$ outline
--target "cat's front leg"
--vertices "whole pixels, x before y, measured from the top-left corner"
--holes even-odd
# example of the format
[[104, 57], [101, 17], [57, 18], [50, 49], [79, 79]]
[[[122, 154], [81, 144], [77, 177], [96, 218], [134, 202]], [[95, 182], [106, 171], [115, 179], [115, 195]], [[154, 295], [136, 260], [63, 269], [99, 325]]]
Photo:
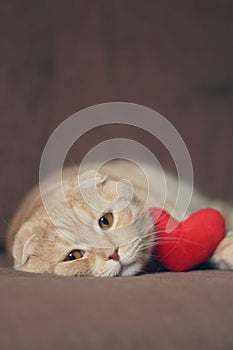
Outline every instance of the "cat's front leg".
[[233, 270], [233, 230], [229, 232], [228, 232], [225, 238], [221, 241], [210, 260], [214, 265], [217, 268], [223, 270]]

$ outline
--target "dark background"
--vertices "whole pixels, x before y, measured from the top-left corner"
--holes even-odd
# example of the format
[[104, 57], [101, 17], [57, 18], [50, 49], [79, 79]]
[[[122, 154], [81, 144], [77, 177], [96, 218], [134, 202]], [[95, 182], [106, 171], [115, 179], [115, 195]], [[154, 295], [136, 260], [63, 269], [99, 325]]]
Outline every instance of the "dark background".
[[[233, 1], [216, 0], [200, 1], [148, 1], [107, 0], [79, 1], [46, 1], [12, 0], [0, 2], [0, 145], [1, 165], [0, 188], [0, 230], [3, 238], [7, 223], [27, 190], [38, 181], [38, 170], [41, 153], [48, 137], [58, 124], [76, 111], [94, 104], [113, 101], [123, 101], [141, 104], [155, 109], [171, 121], [181, 134], [189, 149], [194, 166], [195, 182], [207, 194], [233, 200], [232, 178], [233, 174], [233, 115], [233, 73], [232, 69], [233, 55]], [[122, 128], [111, 130], [107, 128], [94, 135], [88, 135], [81, 140], [79, 146], [73, 154], [72, 159], [77, 159], [98, 140], [100, 135], [105, 137], [137, 135], [147, 146], [152, 148], [164, 166], [170, 167], [169, 157], [161, 146], [138, 131]]]

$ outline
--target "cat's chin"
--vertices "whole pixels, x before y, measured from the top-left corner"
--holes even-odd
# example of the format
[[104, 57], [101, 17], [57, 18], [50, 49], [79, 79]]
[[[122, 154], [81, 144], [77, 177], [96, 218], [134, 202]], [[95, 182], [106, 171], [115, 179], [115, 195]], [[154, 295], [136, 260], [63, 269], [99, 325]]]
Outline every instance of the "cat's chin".
[[131, 262], [133, 263], [126, 264], [122, 264], [119, 272], [117, 276], [119, 277], [132, 276], [133, 276], [139, 273], [142, 267], [142, 264], [137, 262]]

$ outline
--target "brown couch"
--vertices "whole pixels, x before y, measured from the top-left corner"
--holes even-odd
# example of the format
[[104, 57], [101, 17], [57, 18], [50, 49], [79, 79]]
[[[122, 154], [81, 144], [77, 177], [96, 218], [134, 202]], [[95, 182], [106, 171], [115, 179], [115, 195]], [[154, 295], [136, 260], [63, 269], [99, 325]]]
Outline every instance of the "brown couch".
[[[15, 209], [28, 189], [38, 181], [38, 170], [41, 154], [46, 141], [54, 128], [68, 116], [84, 107], [103, 102], [114, 101], [129, 101], [152, 107], [168, 118], [180, 132], [188, 147], [193, 161], [196, 183], [209, 195], [233, 201], [232, 173], [233, 125], [232, 111], [233, 78], [232, 73], [233, 49], [232, 2], [226, 1], [132, 1], [59, 1], [42, 0], [38, 2], [12, 0], [1, 3], [0, 20], [1, 51], [0, 60], [0, 152], [1, 156], [0, 199], [0, 241], [2, 249], [0, 260], [0, 307], [1, 313], [0, 336], [0, 350], [55, 349], [140, 349], [179, 350], [184, 349], [215, 350], [233, 350], [233, 273], [206, 269], [183, 273], [155, 273], [129, 278], [68, 278], [17, 272], [12, 269], [3, 251], [6, 227]], [[166, 150], [155, 140], [140, 130], [123, 127], [106, 127], [83, 136], [79, 142], [71, 151], [68, 161], [79, 161], [86, 151], [102, 140], [114, 136], [131, 137], [142, 142], [154, 152], [164, 167], [173, 168], [173, 164]]]
[[231, 350], [233, 345], [233, 282], [232, 273], [215, 271], [194, 271], [187, 273], [159, 273], [127, 278], [71, 278], [16, 272], [8, 267], [1, 267], [0, 271], [1, 279], [0, 287], [1, 299], [1, 349], [7, 350], [18, 349], [119, 349], [158, 349], [163, 350], [172, 349]]

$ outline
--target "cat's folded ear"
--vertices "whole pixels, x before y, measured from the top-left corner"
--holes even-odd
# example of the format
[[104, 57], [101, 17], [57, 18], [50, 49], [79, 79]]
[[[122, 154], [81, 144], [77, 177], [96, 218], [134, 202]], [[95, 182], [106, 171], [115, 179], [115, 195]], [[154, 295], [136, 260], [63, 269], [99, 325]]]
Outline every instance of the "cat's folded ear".
[[12, 253], [14, 260], [14, 267], [17, 269], [22, 267], [26, 263], [33, 251], [34, 244], [33, 243], [33, 239], [35, 236], [35, 234], [33, 234], [33, 230], [30, 224], [29, 223], [25, 223], [20, 229], [15, 236], [14, 242], [13, 244]]
[[91, 169], [80, 174], [78, 178], [79, 182], [79, 186], [85, 186], [83, 187], [96, 183], [94, 184], [98, 185], [106, 181], [107, 177], [107, 175], [101, 173], [93, 169]]

